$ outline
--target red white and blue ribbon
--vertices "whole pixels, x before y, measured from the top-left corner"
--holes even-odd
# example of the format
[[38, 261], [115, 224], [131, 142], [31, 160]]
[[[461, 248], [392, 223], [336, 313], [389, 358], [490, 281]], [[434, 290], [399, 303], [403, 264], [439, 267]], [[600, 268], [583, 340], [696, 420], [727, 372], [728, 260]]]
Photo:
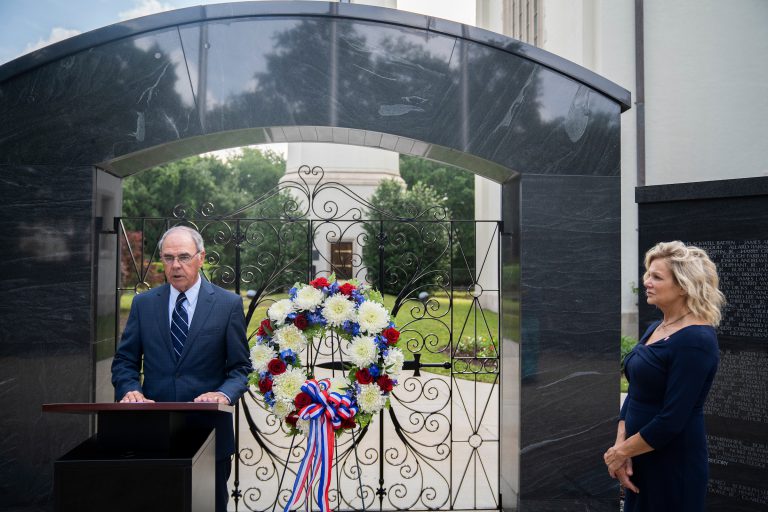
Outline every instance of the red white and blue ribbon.
[[334, 431], [341, 427], [342, 420], [354, 417], [358, 409], [347, 396], [329, 391], [331, 383], [329, 379], [320, 380], [310, 379], [305, 382], [301, 389], [312, 398], [312, 403], [298, 411], [299, 419], [309, 420], [309, 433], [307, 437], [307, 447], [298, 471], [291, 495], [283, 512], [293, 511], [306, 493], [306, 509], [310, 510], [310, 496], [315, 480], [319, 478], [316, 496], [317, 504], [321, 512], [330, 512], [329, 499], [328, 495], [331, 483], [331, 473], [334, 445]]

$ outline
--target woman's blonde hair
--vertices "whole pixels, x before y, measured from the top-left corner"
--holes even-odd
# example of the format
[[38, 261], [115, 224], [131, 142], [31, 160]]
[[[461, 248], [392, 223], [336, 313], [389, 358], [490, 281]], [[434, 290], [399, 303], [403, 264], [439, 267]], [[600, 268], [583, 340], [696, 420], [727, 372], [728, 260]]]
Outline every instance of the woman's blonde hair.
[[648, 270], [652, 262], [657, 259], [664, 259], [668, 265], [676, 282], [686, 293], [686, 305], [695, 316], [702, 319], [711, 325], [718, 326], [721, 320], [721, 310], [725, 303], [725, 297], [719, 289], [719, 280], [716, 267], [703, 249], [693, 246], [687, 246], [681, 241], [659, 242], [646, 253], [644, 262], [646, 270], [644, 280], [648, 278]]

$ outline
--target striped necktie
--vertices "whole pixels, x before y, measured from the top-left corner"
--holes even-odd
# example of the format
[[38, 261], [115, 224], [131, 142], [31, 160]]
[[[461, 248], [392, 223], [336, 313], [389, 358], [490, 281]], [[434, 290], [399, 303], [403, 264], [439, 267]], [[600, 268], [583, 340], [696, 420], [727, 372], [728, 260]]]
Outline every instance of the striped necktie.
[[183, 304], [186, 299], [185, 295], [182, 291], [177, 298], [175, 306], [172, 314], [171, 331], [175, 356], [177, 361], [179, 359], [182, 353], [184, 344], [186, 341], [189, 329], [187, 312]]

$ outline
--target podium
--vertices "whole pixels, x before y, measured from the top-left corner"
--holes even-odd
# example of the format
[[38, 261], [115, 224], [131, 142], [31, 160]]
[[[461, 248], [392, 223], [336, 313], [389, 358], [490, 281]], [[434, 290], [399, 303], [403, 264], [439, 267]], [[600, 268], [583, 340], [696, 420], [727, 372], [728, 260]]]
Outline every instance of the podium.
[[213, 403], [95, 403], [43, 404], [43, 412], [60, 413], [96, 414], [97, 433], [54, 462], [54, 498], [56, 512], [212, 512], [215, 508], [215, 432], [213, 428], [201, 427], [208, 415], [231, 414], [233, 406]]

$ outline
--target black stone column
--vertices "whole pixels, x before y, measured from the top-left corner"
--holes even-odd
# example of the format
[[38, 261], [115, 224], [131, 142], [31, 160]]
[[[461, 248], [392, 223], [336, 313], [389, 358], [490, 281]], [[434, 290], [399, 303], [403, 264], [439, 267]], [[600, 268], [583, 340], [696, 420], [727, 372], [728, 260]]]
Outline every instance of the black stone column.
[[608, 475], [601, 455], [615, 440], [619, 401], [620, 282], [620, 177], [523, 175], [521, 209], [522, 226], [521, 293], [522, 340], [521, 349], [521, 511], [580, 510], [614, 511], [618, 510], [618, 486]]
[[117, 240], [120, 232], [115, 230], [115, 218], [120, 216], [122, 201], [122, 180], [97, 168], [94, 210], [96, 228], [94, 246], [94, 292], [95, 330], [93, 350], [95, 367], [94, 398], [95, 402], [111, 402], [114, 398], [114, 391], [111, 381], [111, 364], [116, 345], [116, 328], [119, 314], [116, 294], [117, 280], [117, 261], [118, 257]]
[[48, 504], [52, 480], [51, 461], [89, 436], [89, 418], [72, 415], [42, 415], [41, 404], [48, 402], [93, 401], [92, 310], [92, 264], [94, 169], [90, 167], [34, 166], [1, 165], [3, 201], [0, 207], [0, 235], [6, 255], [0, 280], [3, 300], [0, 306], [0, 408], [4, 412], [0, 417], [0, 493], [4, 506], [36, 504], [42, 506]]

